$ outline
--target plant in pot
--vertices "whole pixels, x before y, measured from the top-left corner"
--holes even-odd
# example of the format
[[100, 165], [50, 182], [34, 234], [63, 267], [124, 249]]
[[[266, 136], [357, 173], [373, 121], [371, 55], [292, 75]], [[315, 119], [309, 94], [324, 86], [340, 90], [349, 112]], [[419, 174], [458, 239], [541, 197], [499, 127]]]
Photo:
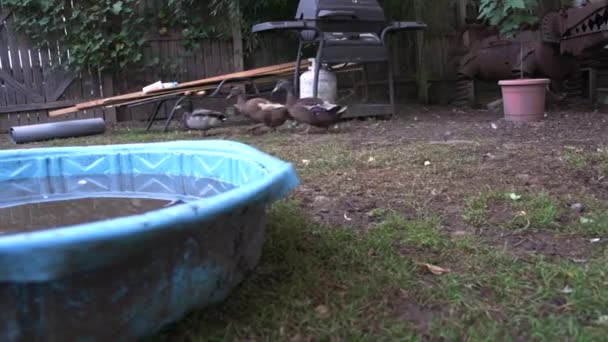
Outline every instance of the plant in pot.
[[533, 34], [524, 34], [523, 30], [537, 23], [541, 19], [534, 15], [534, 11], [538, 6], [538, 0], [481, 0], [479, 18], [498, 28], [500, 34], [503, 38], [517, 41], [520, 47], [519, 60], [514, 69], [515, 79], [503, 80], [499, 81], [502, 93], [505, 119], [509, 121], [524, 122], [541, 120], [544, 116], [545, 108], [546, 89], [551, 80], [544, 78], [529, 78], [525, 71], [524, 59], [533, 52]]

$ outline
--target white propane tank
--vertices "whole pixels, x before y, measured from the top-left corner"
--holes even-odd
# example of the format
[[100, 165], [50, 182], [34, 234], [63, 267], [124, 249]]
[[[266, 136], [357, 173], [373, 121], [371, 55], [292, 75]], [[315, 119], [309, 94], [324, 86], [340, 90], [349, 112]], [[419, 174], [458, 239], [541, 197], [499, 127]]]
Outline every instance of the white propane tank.
[[[319, 73], [318, 91], [318, 95], [317, 97], [323, 100], [334, 103], [337, 101], [337, 77], [332, 71], [325, 70], [322, 66]], [[314, 75], [315, 59], [309, 59], [311, 64], [308, 70], [301, 75], [300, 80], [300, 98], [306, 98], [313, 97]]]

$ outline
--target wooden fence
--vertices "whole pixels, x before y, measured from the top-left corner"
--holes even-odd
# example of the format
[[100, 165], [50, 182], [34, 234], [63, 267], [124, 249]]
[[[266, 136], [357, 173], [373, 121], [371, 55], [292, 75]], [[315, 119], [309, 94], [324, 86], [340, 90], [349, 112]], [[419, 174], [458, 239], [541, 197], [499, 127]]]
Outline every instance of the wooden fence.
[[[12, 14], [2, 8], [0, 0], [0, 131], [4, 131], [13, 126], [76, 118], [103, 117], [109, 122], [146, 119], [153, 107], [149, 105], [134, 108], [96, 109], [56, 118], [48, 118], [48, 110], [87, 100], [140, 90], [143, 86], [161, 80], [183, 82], [238, 71], [241, 67], [252, 68], [294, 60], [296, 48], [295, 41], [282, 35], [260, 35], [261, 48], [249, 54], [245, 61], [239, 51], [241, 38], [221, 40], [202, 40], [197, 50], [186, 54], [179, 34], [172, 33], [150, 37], [144, 53], [146, 63], [157, 61], [156, 65], [141, 72], [125, 72], [111, 77], [92, 70], [78, 75], [62, 71], [62, 47], [41, 51], [37, 49], [23, 36], [15, 32]], [[459, 57], [455, 54], [459, 41], [458, 32], [467, 13], [477, 0], [428, 0], [438, 6], [428, 5], [421, 18], [414, 18], [408, 13], [406, 20], [420, 19], [430, 25], [424, 36], [423, 52], [418, 51], [419, 36], [409, 33], [395, 35], [393, 43], [398, 81], [398, 98], [403, 99], [415, 96], [417, 71], [424, 69], [430, 82], [431, 96], [435, 98], [453, 93], [436, 84], [454, 80]], [[385, 93], [386, 71], [380, 65], [370, 80], [377, 85], [378, 93]], [[153, 0], [141, 0], [142, 8], [158, 7], [163, 1]], [[544, 0], [543, 9], [555, 7], [559, 0]], [[411, 0], [404, 4], [405, 10], [412, 4]], [[169, 105], [163, 111], [168, 111]]]
[[[79, 102], [139, 90], [146, 85], [160, 80], [181, 82], [218, 75], [235, 71], [234, 45], [231, 40], [213, 40], [207, 39], [200, 42], [200, 49], [186, 53], [180, 35], [173, 33], [149, 37], [144, 53], [146, 65], [153, 65], [141, 71], [133, 72], [128, 71], [111, 76], [102, 74], [95, 70], [91, 70], [78, 74], [67, 72], [62, 67], [65, 63], [60, 59], [67, 54], [65, 48], [59, 46], [46, 50], [40, 50], [34, 47], [30, 40], [15, 31], [14, 14], [3, 7], [0, 0], [0, 131], [4, 132], [13, 126], [33, 124], [70, 119], [102, 117], [109, 122], [144, 119], [149, 113], [152, 107], [144, 106], [133, 108], [104, 109], [89, 110], [60, 117], [48, 117], [48, 111], [57, 108], [69, 106]], [[155, 0], [142, 0], [142, 11], [163, 4]]]
[[[61, 47], [42, 51], [34, 48], [28, 39], [15, 32], [13, 23], [14, 19], [13, 15], [10, 11], [0, 8], [0, 131], [5, 131], [12, 126], [33, 124], [65, 119], [53, 119], [48, 117], [48, 110], [75, 103], [84, 99], [92, 99], [114, 93], [111, 80], [94, 71], [78, 74], [68, 73], [61, 68]], [[69, 116], [70, 119], [77, 118], [103, 117], [110, 121], [116, 121], [116, 114], [114, 110], [104, 110], [99, 109], [83, 112]]]
[[[155, 58], [161, 67], [150, 67], [146, 71], [115, 76], [114, 85], [117, 93], [124, 93], [136, 91], [140, 91], [143, 86], [159, 81], [168, 82], [183, 82], [230, 73], [236, 71], [233, 55], [233, 43], [229, 40], [218, 40], [206, 39], [200, 42], [200, 48], [187, 54], [183, 47], [181, 38], [177, 35], [154, 37], [150, 39], [144, 53], [146, 64]], [[144, 120], [154, 108], [154, 104], [129, 108], [118, 108], [118, 117], [120, 121]], [[160, 118], [167, 114], [171, 104], [170, 102], [161, 109]]]

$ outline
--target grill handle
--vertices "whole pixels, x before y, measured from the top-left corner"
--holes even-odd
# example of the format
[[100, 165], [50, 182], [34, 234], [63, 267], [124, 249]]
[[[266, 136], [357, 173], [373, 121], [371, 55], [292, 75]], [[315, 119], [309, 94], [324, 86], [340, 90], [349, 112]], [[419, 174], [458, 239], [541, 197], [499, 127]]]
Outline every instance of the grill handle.
[[359, 19], [355, 11], [335, 10], [323, 10], [319, 11], [318, 16], [321, 19], [326, 19], [335, 20], [341, 18], [343, 18], [355, 20]]
[[387, 34], [392, 31], [403, 30], [424, 30], [428, 27], [425, 23], [419, 22], [392, 22], [391, 24], [384, 29], [383, 30], [380, 35], [381, 40], [384, 41]]

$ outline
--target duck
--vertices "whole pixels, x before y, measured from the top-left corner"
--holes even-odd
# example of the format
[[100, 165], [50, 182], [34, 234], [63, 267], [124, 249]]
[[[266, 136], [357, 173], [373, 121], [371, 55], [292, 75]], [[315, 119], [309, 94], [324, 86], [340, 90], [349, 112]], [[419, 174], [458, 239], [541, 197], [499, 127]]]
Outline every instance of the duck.
[[318, 98], [304, 98], [298, 99], [293, 93], [292, 82], [285, 80], [279, 80], [274, 88], [273, 93], [283, 90], [287, 92], [286, 105], [289, 115], [298, 122], [310, 125], [306, 131], [307, 134], [311, 126], [329, 129], [330, 126], [341, 121], [342, 115], [347, 111], [348, 107], [335, 104], [329, 102]]
[[213, 128], [216, 128], [220, 126], [227, 120], [227, 116], [223, 113], [220, 112], [202, 108], [194, 109], [192, 103], [183, 106], [185, 110], [182, 119], [182, 123], [185, 128], [190, 129], [203, 131], [205, 136], [207, 135], [207, 131]]
[[230, 91], [230, 93], [227, 98], [237, 97], [237, 102], [234, 106], [241, 114], [248, 117], [259, 124], [249, 130], [254, 130], [262, 126], [270, 127], [275, 132], [276, 128], [284, 124], [289, 118], [289, 114], [286, 105], [258, 97], [247, 100], [244, 93], [240, 87], [233, 87]]

